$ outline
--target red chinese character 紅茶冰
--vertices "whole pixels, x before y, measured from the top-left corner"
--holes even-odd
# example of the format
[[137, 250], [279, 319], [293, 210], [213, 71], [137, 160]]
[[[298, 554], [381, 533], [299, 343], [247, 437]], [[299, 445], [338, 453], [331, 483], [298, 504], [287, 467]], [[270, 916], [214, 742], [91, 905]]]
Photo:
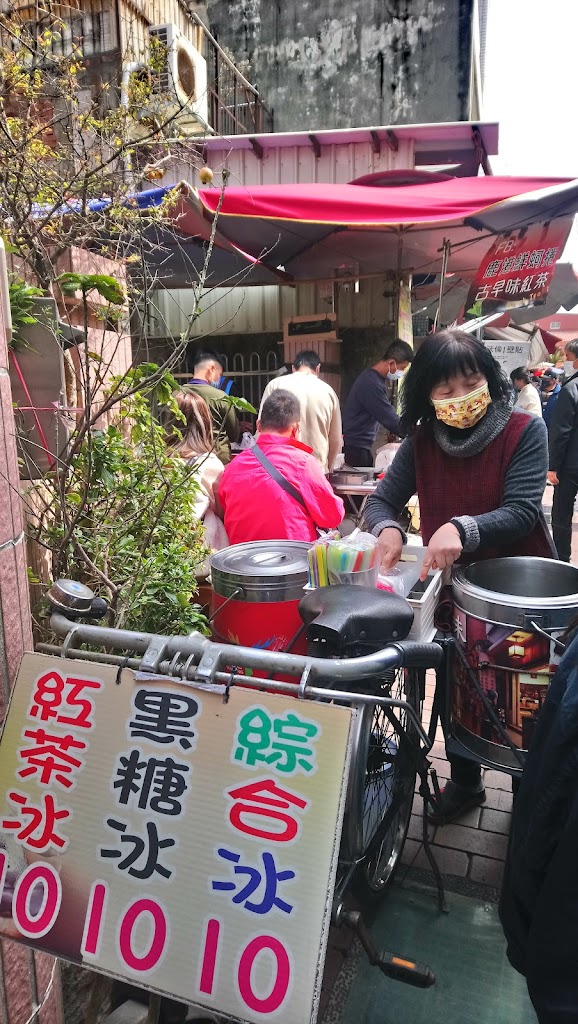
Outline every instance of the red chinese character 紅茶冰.
[[57, 782], [65, 788], [70, 788], [74, 783], [74, 774], [82, 765], [82, 760], [68, 752], [73, 748], [85, 751], [87, 744], [70, 734], [62, 736], [48, 733], [43, 729], [32, 730], [23, 730], [23, 737], [32, 741], [35, 745], [18, 749], [19, 760], [27, 763], [26, 767], [19, 769], [18, 776], [25, 778], [38, 773], [40, 784], [49, 785], [52, 781], [52, 775]]
[[50, 670], [39, 677], [36, 682], [29, 711], [29, 717], [39, 718], [43, 722], [54, 720], [60, 724], [71, 725], [90, 730], [93, 724], [92, 715], [94, 708], [91, 694], [80, 696], [84, 690], [97, 691], [101, 689], [103, 684], [98, 680], [68, 676], [64, 677], [55, 670]]
[[54, 799], [50, 794], [41, 794], [41, 807], [28, 803], [28, 796], [17, 791], [8, 792], [8, 799], [16, 808], [15, 817], [2, 819], [1, 827], [5, 830], [17, 830], [15, 839], [26, 847], [36, 852], [44, 852], [52, 845], [61, 850], [67, 846], [68, 839], [57, 832], [56, 827], [57, 822], [71, 816], [71, 810], [64, 808], [58, 808]]

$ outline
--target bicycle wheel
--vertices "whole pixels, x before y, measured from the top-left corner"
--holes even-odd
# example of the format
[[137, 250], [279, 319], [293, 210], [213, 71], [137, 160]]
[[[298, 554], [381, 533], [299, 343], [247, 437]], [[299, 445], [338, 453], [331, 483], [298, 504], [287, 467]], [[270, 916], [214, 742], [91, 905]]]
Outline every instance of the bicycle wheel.
[[[357, 783], [358, 829], [363, 857], [358, 866], [354, 878], [354, 889], [360, 901], [374, 902], [392, 880], [400, 859], [410, 820], [418, 761], [418, 750], [415, 740], [415, 730], [406, 711], [369, 705], [364, 708], [361, 715], [357, 764]], [[382, 686], [382, 695], [405, 700], [419, 713], [421, 709], [421, 680], [419, 671], [402, 669], [391, 673]]]

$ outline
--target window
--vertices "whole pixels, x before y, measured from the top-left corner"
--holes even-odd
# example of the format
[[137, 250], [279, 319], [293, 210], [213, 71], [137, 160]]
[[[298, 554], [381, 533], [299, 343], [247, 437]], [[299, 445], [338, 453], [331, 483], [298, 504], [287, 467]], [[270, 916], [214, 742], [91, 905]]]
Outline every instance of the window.
[[27, 31], [34, 39], [50, 27], [55, 34], [50, 49], [55, 56], [69, 55], [77, 46], [85, 58], [116, 49], [116, 23], [113, 9], [108, 0], [73, 0], [68, 4], [54, 5], [50, 14], [43, 18], [36, 4], [24, 4], [19, 8], [17, 18], [27, 27]]

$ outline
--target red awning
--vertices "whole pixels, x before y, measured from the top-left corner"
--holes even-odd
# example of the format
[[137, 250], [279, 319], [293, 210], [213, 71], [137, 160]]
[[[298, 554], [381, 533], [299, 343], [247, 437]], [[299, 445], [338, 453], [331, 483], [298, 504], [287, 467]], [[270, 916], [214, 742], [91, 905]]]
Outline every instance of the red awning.
[[[451, 178], [430, 183], [388, 187], [376, 187], [347, 184], [320, 183], [226, 188], [219, 216], [225, 218], [249, 218], [348, 227], [397, 226], [463, 221], [493, 206], [518, 196], [571, 183], [571, 178], [523, 178], [486, 176], [471, 178]], [[212, 215], [219, 204], [219, 190], [199, 190], [200, 201]]]
[[547, 331], [540, 327], [540, 333], [545, 346], [549, 354], [553, 354], [559, 346], [560, 340], [559, 338]]
[[193, 233], [205, 231], [218, 209], [216, 244], [230, 244], [258, 259], [265, 268], [282, 268], [294, 281], [384, 274], [392, 270], [435, 273], [440, 269], [444, 240], [450, 240], [451, 252], [448, 271], [473, 276], [494, 235], [528, 225], [565, 217], [569, 226], [578, 206], [578, 180], [554, 178], [485, 177], [455, 178], [415, 184], [374, 187], [354, 184], [339, 185], [323, 183], [226, 188], [223, 196], [218, 189], [190, 190], [188, 210], [178, 222], [179, 229]]
[[149, 261], [157, 284], [175, 288], [197, 283], [211, 236], [215, 239], [205, 286], [286, 283], [344, 278], [385, 277], [392, 272], [434, 275], [441, 271], [444, 243], [451, 245], [446, 272], [468, 282], [473, 278], [495, 235], [526, 226], [561, 219], [568, 230], [578, 207], [578, 180], [555, 178], [525, 178], [499, 177], [449, 178], [412, 172], [415, 182], [399, 184], [399, 172], [383, 172], [379, 186], [361, 182], [342, 185], [323, 183], [242, 187], [196, 190], [185, 182], [137, 195], [140, 207], [157, 204], [170, 191], [179, 191], [172, 212], [173, 231], [151, 230]]

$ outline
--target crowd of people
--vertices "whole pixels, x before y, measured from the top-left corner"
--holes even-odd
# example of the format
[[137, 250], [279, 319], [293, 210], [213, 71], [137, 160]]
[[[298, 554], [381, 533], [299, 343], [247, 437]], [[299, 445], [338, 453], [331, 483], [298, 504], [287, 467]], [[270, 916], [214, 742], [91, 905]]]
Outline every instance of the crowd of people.
[[[346, 510], [329, 482], [331, 470], [341, 462], [354, 467], [373, 467], [376, 436], [380, 425], [395, 439], [406, 438], [386, 478], [366, 507], [366, 524], [379, 535], [384, 567], [392, 566], [398, 558], [404, 535], [398, 523], [403, 507], [415, 492], [420, 500], [422, 532], [431, 564], [441, 567], [478, 549], [496, 551], [493, 532], [496, 522], [502, 531], [499, 547], [506, 545], [509, 553], [542, 524], [542, 475], [554, 485], [552, 532], [559, 558], [569, 562], [573, 511], [578, 488], [578, 340], [568, 343], [563, 372], [553, 367], [538, 375], [521, 366], [510, 374], [511, 385], [483, 344], [456, 330], [429, 336], [414, 359], [414, 350], [402, 340], [392, 342], [379, 360], [358, 375], [342, 408], [336, 393], [321, 377], [321, 360], [315, 351], [305, 350], [296, 354], [291, 372], [273, 378], [264, 389], [252, 444], [233, 456], [232, 448], [250, 425], [239, 421], [231, 400], [230, 378], [224, 376], [223, 358], [213, 351], [200, 350], [190, 358], [191, 379], [174, 395], [183, 420], [169, 425], [169, 446], [190, 463], [199, 484], [198, 508], [211, 549], [248, 541], [270, 539], [314, 540], [318, 532], [340, 526]], [[477, 439], [490, 430], [492, 444], [498, 435], [490, 425], [498, 416], [502, 431], [507, 422], [519, 426], [519, 436], [502, 455], [503, 479], [491, 489], [493, 446], [482, 458]], [[482, 390], [479, 426], [463, 413], [464, 400], [478, 401], [478, 389]], [[453, 481], [462, 470], [467, 474], [458, 492], [442, 483], [451, 472]], [[391, 401], [391, 381], [402, 382], [400, 412]], [[454, 374], [449, 353], [458, 367]]]
[[233, 448], [247, 424], [240, 423], [230, 398], [231, 388], [223, 373], [223, 359], [214, 351], [204, 350], [193, 353], [190, 360], [191, 377], [174, 396], [182, 418], [167, 423], [169, 450], [187, 459], [199, 485], [198, 511], [205, 524], [207, 542], [212, 549], [243, 542], [269, 539], [314, 540], [320, 531], [339, 527], [345, 516], [343, 500], [334, 493], [328, 475], [343, 457], [350, 466], [373, 466], [372, 447], [380, 424], [396, 437], [400, 435], [399, 417], [389, 398], [388, 381], [400, 379], [413, 357], [413, 349], [402, 341], [393, 342], [379, 361], [359, 375], [342, 410], [336, 392], [320, 377], [321, 361], [316, 351], [304, 350], [295, 356], [291, 373], [273, 378], [265, 389], [258, 413], [254, 443], [233, 455]]

